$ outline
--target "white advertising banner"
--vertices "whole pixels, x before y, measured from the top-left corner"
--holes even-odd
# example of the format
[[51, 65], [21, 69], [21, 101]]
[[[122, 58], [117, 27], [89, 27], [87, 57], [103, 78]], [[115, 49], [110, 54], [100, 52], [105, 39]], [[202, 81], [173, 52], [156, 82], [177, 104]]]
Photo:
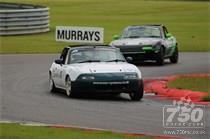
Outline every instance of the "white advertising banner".
[[68, 26], [57, 26], [56, 29], [56, 41], [70, 42], [87, 43], [96, 43], [98, 44], [103, 43], [104, 39], [104, 29], [99, 27], [86, 27]]

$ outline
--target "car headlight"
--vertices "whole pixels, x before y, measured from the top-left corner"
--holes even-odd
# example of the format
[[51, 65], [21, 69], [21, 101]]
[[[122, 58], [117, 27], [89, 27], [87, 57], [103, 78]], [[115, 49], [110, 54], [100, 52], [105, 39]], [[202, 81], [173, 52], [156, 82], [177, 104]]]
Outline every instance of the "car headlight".
[[158, 43], [153, 45], [153, 49], [155, 50], [155, 53], [158, 53], [160, 49], [161, 45]]
[[135, 73], [131, 74], [125, 74], [124, 79], [137, 79], [138, 77], [139, 76]]
[[152, 44], [153, 48], [158, 49], [161, 47], [161, 43], [160, 42], [156, 42], [158, 43], [154, 43], [153, 46]]
[[96, 78], [93, 76], [82, 76], [81, 79], [84, 80], [94, 80]]

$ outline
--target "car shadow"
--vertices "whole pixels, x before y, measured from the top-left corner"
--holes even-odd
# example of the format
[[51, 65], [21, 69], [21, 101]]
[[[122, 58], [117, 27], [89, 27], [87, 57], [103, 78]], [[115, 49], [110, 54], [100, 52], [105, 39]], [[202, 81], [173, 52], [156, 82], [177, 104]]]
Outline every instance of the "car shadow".
[[123, 94], [119, 94], [103, 93], [87, 93], [83, 94], [85, 93], [81, 93], [75, 97], [73, 98], [76, 99], [89, 100], [93, 100], [108, 101], [130, 101], [130, 98], [127, 96]]
[[131, 101], [129, 95], [124, 93], [119, 94], [105, 93], [92, 93], [94, 92], [88, 93], [77, 93], [77, 95], [72, 98], [69, 98], [65, 93], [65, 91], [61, 90], [51, 93], [53, 96], [60, 97], [68, 99], [83, 100], [88, 100], [103, 101], [127, 101], [125, 102]]
[[137, 66], [151, 67], [160, 67], [165, 66], [174, 65], [174, 64], [168, 61], [164, 61], [164, 65], [159, 65], [154, 61], [145, 61], [143, 62], [133, 62], [132, 64], [136, 65]]

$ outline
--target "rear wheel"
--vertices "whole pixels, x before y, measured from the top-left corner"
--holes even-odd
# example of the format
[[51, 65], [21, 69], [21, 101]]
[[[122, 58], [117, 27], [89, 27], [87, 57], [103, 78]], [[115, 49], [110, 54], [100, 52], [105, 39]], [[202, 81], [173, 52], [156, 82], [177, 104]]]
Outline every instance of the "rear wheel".
[[138, 89], [134, 91], [129, 94], [132, 101], [140, 101], [143, 97], [144, 92], [143, 81], [141, 81]]
[[156, 63], [159, 65], [163, 65], [164, 63], [164, 51], [163, 47], [160, 47], [160, 50], [157, 56]]
[[169, 58], [172, 64], [173, 63], [177, 63], [178, 61], [179, 56], [178, 49], [176, 46], [174, 53], [173, 51], [173, 55]]
[[49, 84], [50, 92], [54, 93], [57, 89], [55, 86], [54, 81], [53, 81], [51, 73], [49, 75]]

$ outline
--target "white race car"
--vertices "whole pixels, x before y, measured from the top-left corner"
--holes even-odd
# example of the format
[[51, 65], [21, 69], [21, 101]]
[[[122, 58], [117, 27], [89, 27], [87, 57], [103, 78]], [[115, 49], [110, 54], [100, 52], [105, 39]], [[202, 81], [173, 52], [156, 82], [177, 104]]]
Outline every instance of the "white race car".
[[109, 46], [91, 46], [88, 45], [84, 46], [65, 47], [62, 52], [60, 58], [54, 61], [49, 71], [49, 75], [50, 91], [53, 92], [58, 89], [64, 89], [68, 97], [74, 97], [78, 93], [98, 92], [97, 93], [107, 92], [115, 94], [124, 93], [129, 93], [131, 100], [138, 101], [143, 97], [143, 83], [141, 73], [139, 69], [135, 65], [127, 63], [125, 59], [118, 48], [114, 48]]

